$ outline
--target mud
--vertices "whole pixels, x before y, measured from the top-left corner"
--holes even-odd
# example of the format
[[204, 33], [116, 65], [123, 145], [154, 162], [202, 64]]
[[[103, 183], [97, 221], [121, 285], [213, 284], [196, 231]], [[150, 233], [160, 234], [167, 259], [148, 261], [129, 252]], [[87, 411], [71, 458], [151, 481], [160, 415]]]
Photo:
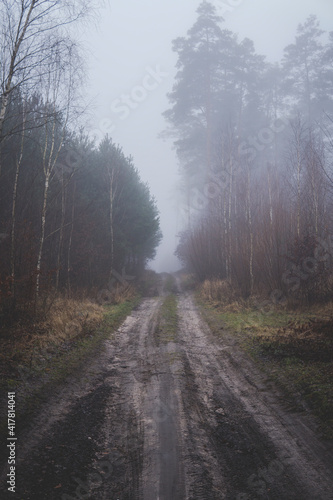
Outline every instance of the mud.
[[106, 343], [104, 352], [46, 404], [38, 419], [34, 420], [18, 438], [17, 494], [6, 494], [6, 464], [2, 473], [2, 498], [35, 499], [69, 499], [86, 498], [112, 500], [209, 500], [225, 499], [246, 500], [265, 499], [326, 500], [333, 498], [333, 474], [332, 443], [321, 441], [316, 432], [316, 424], [310, 415], [292, 412], [279, 392], [236, 347], [231, 336], [226, 336], [223, 341], [216, 339], [200, 316], [191, 294], [178, 292], [178, 335], [171, 341], [157, 333], [163, 296], [145, 299]]

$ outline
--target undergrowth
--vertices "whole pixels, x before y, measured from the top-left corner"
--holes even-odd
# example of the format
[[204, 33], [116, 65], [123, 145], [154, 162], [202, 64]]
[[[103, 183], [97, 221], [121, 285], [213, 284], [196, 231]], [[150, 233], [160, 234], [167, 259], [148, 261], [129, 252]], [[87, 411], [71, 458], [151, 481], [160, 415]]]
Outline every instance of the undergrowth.
[[207, 283], [198, 290], [197, 299], [203, 309], [204, 315], [212, 330], [222, 338], [226, 335], [232, 335], [240, 347], [249, 353], [252, 357], [269, 376], [276, 381], [285, 392], [287, 397], [294, 399], [296, 406], [300, 407], [300, 401], [303, 408], [310, 408], [320, 420], [323, 433], [327, 438], [333, 438], [333, 325], [332, 304], [314, 306], [310, 309], [304, 310], [290, 310], [281, 307], [271, 308], [267, 311], [257, 309], [250, 300], [246, 302], [235, 301], [231, 293], [220, 303]]
[[[136, 296], [131, 300], [127, 300], [121, 303], [102, 307], [87, 300], [83, 302], [63, 299], [56, 300], [48, 316], [47, 321], [28, 326], [16, 325], [15, 331], [8, 332], [0, 338], [1, 350], [1, 394], [5, 395], [9, 391], [16, 392], [17, 405], [18, 409], [17, 418], [18, 423], [35, 414], [40, 406], [59, 385], [85, 365], [90, 358], [102, 348], [103, 341], [110, 336], [132, 310], [139, 303], [140, 297]], [[4, 435], [6, 431], [6, 423], [1, 414], [0, 429], [0, 436]]]

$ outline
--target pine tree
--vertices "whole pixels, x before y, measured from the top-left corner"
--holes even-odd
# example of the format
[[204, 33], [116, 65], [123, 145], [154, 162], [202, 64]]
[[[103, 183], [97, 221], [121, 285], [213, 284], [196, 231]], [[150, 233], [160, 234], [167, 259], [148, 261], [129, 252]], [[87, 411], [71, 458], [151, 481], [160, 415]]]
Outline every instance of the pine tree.
[[332, 71], [329, 71], [329, 66], [325, 63], [325, 52], [322, 40], [324, 31], [320, 29], [320, 25], [316, 16], [310, 15], [304, 24], [299, 24], [295, 41], [295, 43], [286, 47], [282, 66], [284, 73], [284, 82], [282, 90], [286, 97], [285, 101], [288, 107], [292, 110], [296, 109], [303, 114], [306, 118], [308, 125], [312, 125], [319, 119], [320, 121], [325, 107], [328, 112], [327, 105], [332, 110], [332, 103], [331, 90], [328, 98], [327, 94], [328, 86], [331, 86], [329, 79], [332, 75]]

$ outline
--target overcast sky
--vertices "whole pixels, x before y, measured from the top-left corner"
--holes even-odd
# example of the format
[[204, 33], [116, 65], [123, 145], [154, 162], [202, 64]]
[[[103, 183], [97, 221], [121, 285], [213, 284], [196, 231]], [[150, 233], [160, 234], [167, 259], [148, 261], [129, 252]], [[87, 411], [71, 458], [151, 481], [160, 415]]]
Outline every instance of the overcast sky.
[[[166, 126], [161, 114], [169, 107], [166, 95], [172, 88], [175, 72], [176, 55], [171, 50], [172, 39], [185, 35], [197, 18], [196, 10], [201, 0], [109, 0], [107, 5], [100, 12], [98, 28], [90, 28], [85, 44], [87, 48], [88, 94], [91, 102], [89, 132], [100, 139], [107, 132], [116, 144], [121, 145], [125, 154], [132, 157], [143, 181], [148, 182], [151, 192], [155, 197], [160, 211], [161, 227], [164, 237], [155, 261], [150, 266], [159, 271], [169, 271], [177, 269], [178, 263], [173, 253], [177, 244], [176, 234], [181, 230], [182, 214], [177, 195], [178, 166], [171, 142], [159, 139], [158, 135]], [[254, 41], [257, 53], [265, 55], [270, 62], [278, 61], [282, 56], [284, 47], [294, 41], [297, 27], [311, 14], [317, 15], [325, 31], [333, 31], [333, 1], [327, 0], [212, 0], [218, 12], [225, 20], [224, 26], [238, 34], [240, 39], [247, 37]]]

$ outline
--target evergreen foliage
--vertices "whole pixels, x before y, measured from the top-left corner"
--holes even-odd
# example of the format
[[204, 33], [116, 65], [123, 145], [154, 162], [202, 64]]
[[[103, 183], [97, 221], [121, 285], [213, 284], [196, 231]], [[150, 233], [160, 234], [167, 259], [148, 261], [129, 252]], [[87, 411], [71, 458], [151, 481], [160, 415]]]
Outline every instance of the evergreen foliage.
[[[256, 53], [253, 42], [248, 39], [240, 41], [236, 35], [226, 29], [211, 2], [203, 1], [197, 11], [197, 20], [186, 36], [173, 41], [173, 49], [178, 54], [177, 73], [173, 89], [169, 96], [170, 107], [164, 114], [169, 126], [168, 133], [175, 138], [175, 145], [179, 160], [184, 204], [184, 226], [176, 253], [185, 266], [201, 279], [216, 278], [228, 280], [245, 297], [255, 293], [268, 293], [276, 289], [305, 301], [314, 301], [332, 295], [333, 271], [331, 234], [332, 230], [332, 122], [333, 104], [332, 33], [328, 35], [321, 29], [317, 17], [312, 15], [298, 27], [294, 43], [285, 48], [283, 59], [280, 64], [269, 64], [263, 56]], [[301, 243], [308, 253], [295, 265], [297, 251]], [[288, 285], [297, 281], [298, 292]], [[314, 262], [318, 253], [326, 260]], [[327, 250], [323, 257], [320, 252], [323, 247]], [[310, 241], [315, 247], [303, 244]]]

